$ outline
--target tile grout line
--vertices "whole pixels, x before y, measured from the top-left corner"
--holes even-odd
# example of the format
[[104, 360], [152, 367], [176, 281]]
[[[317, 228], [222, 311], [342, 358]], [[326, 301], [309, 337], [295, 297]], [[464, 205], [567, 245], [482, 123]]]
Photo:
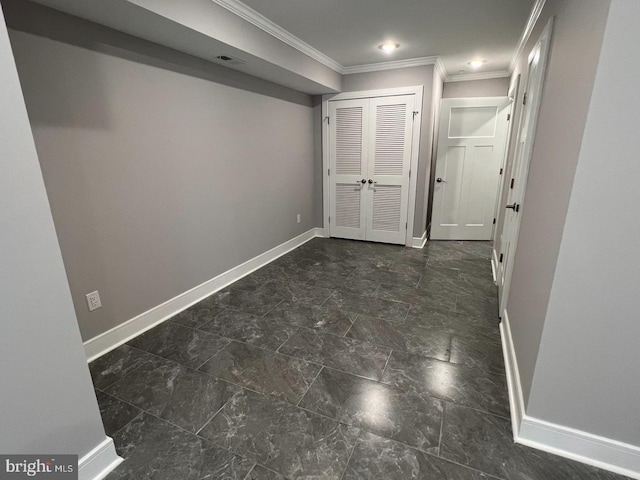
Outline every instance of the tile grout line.
[[[358, 320], [361, 314], [358, 313], [345, 333], [340, 337], [345, 338], [353, 338], [351, 337], [347, 337], [347, 335], [353, 327]], [[371, 342], [366, 342], [369, 343], [373, 343]]]
[[124, 425], [114, 432], [111, 436], [112, 437], [113, 437], [119, 432], [127, 426], [137, 418], [140, 414], [147, 413], [146, 411], [130, 403], [112, 395], [99, 389], [95, 389], [97, 390], [104, 394], [121, 402], [125, 404], [135, 408], [138, 412], [135, 416]]
[[391, 350], [388, 356], [384, 366], [381, 372], [379, 379], [380, 383], [382, 383], [382, 380], [387, 367], [390, 361], [390, 359], [394, 351], [394, 350], [392, 347]]
[[442, 402], [442, 413], [439, 438], [438, 442], [437, 455], [439, 458], [441, 455], [442, 437], [443, 435], [444, 421], [446, 410], [446, 402]]
[[293, 337], [297, 334], [301, 327], [299, 325], [297, 326], [292, 324], [291, 326], [295, 326], [296, 327], [293, 331], [291, 335], [282, 342], [275, 351], [274, 353], [277, 353], [282, 354], [279, 349], [281, 348]]
[[295, 406], [299, 407], [302, 401], [306, 395], [310, 390], [320, 375], [323, 370], [324, 370], [325, 366], [323, 365], [315, 376], [313, 380], [309, 383], [309, 385], [298, 401], [295, 405]]
[[351, 459], [360, 440], [362, 435], [363, 430], [360, 428], [356, 439], [350, 453], [342, 473], [339, 480], [343, 480], [345, 476], [349, 466]]

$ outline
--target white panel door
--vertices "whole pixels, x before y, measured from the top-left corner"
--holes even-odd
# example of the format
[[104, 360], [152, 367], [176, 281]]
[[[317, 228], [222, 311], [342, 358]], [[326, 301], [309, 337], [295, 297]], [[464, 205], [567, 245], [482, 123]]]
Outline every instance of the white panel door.
[[442, 99], [435, 178], [431, 230], [430, 237], [435, 240], [490, 240], [493, 232], [493, 222], [497, 200], [500, 169], [505, 153], [508, 119], [509, 102], [507, 97]]
[[330, 212], [330, 235], [335, 237], [364, 240], [366, 223], [366, 191], [368, 168], [367, 162], [368, 154], [367, 150], [368, 146], [367, 139], [369, 135], [369, 99], [358, 99], [329, 102], [330, 128], [330, 176], [331, 205]]
[[409, 175], [413, 129], [414, 95], [404, 95], [402, 96], [371, 98], [370, 105], [369, 144], [370, 142], [368, 166], [366, 240], [390, 243], [405, 244], [409, 190]]
[[551, 35], [552, 23], [550, 22], [546, 27], [531, 53], [529, 59], [526, 89], [521, 114], [520, 129], [518, 135], [510, 184], [503, 229], [500, 239], [500, 258], [497, 275], [497, 280], [500, 304], [499, 311], [502, 318], [506, 309], [515, 254], [519, 233], [522, 210], [537, 123], [537, 119], [544, 82], [544, 77], [548, 55]]

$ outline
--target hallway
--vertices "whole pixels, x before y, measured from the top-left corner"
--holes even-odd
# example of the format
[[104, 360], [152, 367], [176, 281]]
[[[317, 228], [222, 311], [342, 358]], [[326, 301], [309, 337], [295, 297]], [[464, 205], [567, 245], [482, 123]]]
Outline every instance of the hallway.
[[492, 281], [489, 242], [429, 242], [422, 250], [379, 244], [332, 239], [315, 239], [91, 363], [90, 367], [107, 435], [113, 437], [119, 454], [126, 460], [107, 479], [279, 479], [283, 478], [370, 479], [501, 479], [506, 480], [619, 479], [623, 477], [512, 443], [506, 382], [498, 324], [496, 290]]

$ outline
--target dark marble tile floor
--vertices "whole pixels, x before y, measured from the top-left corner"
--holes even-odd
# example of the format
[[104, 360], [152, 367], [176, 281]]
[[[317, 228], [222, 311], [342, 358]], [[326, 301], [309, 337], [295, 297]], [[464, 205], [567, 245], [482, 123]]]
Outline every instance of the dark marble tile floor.
[[502, 480], [619, 480], [623, 477], [513, 443], [504, 366], [500, 340], [496, 290], [491, 277], [489, 242], [430, 242], [421, 250], [381, 244], [333, 239], [314, 239], [91, 363], [90, 368], [107, 435], [113, 436], [118, 452], [125, 460], [107, 479], [212, 480], [355, 479]]

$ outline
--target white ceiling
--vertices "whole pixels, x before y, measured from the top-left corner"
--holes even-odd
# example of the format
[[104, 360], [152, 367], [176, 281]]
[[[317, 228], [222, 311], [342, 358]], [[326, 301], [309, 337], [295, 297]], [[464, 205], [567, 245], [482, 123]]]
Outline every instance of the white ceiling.
[[[433, 56], [440, 56], [448, 75], [509, 71], [510, 62], [536, 0], [244, 0], [245, 4], [304, 42], [346, 67], [360, 65]], [[384, 54], [377, 46], [386, 41], [400, 43], [400, 48], [390, 55]], [[470, 68], [466, 63], [477, 57], [488, 60], [484, 66], [476, 70]]]

